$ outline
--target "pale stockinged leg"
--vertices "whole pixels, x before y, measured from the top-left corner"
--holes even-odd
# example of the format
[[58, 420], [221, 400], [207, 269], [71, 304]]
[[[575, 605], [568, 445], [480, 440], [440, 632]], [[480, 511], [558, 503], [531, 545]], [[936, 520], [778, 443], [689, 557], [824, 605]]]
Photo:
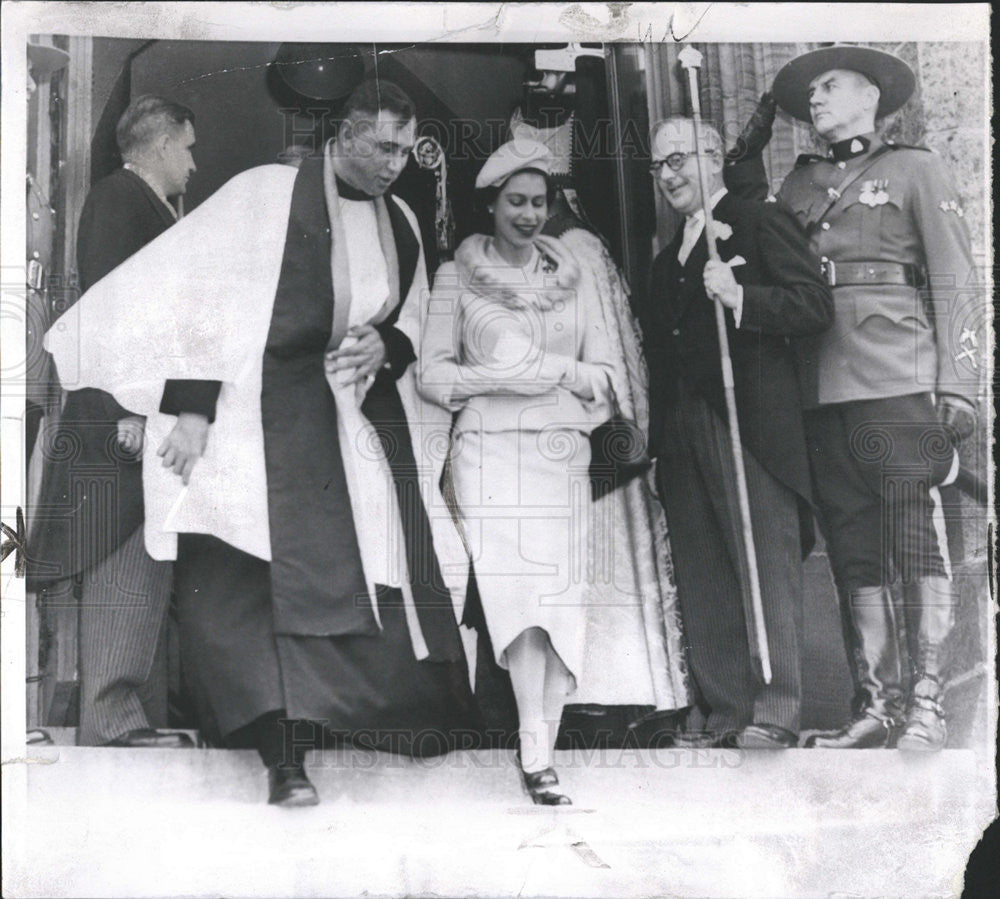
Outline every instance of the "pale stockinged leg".
[[537, 628], [529, 628], [521, 633], [507, 648], [506, 654], [512, 686], [518, 710], [521, 764], [524, 771], [534, 772], [550, 767], [552, 760], [552, 745], [549, 738], [549, 728], [546, 719], [546, 693], [548, 641], [544, 632]]
[[571, 805], [570, 798], [549, 789], [558, 785], [558, 778], [552, 768], [553, 751], [566, 695], [572, 679], [553, 650], [546, 633], [541, 628], [529, 628], [521, 633], [507, 648], [506, 657], [519, 714], [520, 762], [524, 787], [537, 805]]

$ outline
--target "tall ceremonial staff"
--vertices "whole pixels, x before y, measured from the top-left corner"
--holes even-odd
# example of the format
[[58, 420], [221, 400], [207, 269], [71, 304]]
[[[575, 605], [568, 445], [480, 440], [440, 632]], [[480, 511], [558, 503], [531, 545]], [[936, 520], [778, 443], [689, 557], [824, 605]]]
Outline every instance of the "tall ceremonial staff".
[[[744, 547], [743, 564], [744, 598], [748, 584], [755, 640], [751, 648], [759, 659], [764, 683], [770, 684], [772, 676], [751, 518], [749, 500], [736, 405], [733, 370], [723, 304], [717, 299], [714, 304], [733, 460], [736, 477]], [[679, 63], [688, 72], [694, 127], [694, 143], [704, 218], [704, 227], [709, 258], [714, 261], [720, 261], [716, 241], [712, 211], [701, 151], [701, 118], [698, 73], [703, 58], [701, 53], [689, 45], [679, 53]]]

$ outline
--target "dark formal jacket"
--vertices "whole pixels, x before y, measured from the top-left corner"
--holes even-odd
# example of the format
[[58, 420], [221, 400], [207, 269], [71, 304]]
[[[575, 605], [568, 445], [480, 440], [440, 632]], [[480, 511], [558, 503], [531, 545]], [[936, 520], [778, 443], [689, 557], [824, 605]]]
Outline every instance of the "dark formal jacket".
[[[69, 391], [58, 426], [44, 443], [42, 492], [34, 515], [33, 538], [28, 550], [30, 584], [52, 582], [76, 575], [107, 557], [139, 527], [143, 520], [142, 466], [138, 458], [123, 451], [117, 443], [117, 422], [130, 414], [107, 393], [91, 388], [74, 390], [72, 382], [61, 385]], [[78, 230], [77, 255], [80, 285], [83, 292], [175, 223], [171, 212], [142, 178], [127, 169], [119, 169], [93, 186], [85, 201]], [[164, 392], [164, 407], [177, 403], [179, 395], [195, 394], [195, 399], [186, 399], [187, 407], [208, 410], [213, 406], [219, 385], [172, 381]], [[136, 301], [141, 302], [142, 291], [151, 285], [137, 285]]]
[[[726, 193], [712, 211], [721, 233], [718, 248], [723, 262], [740, 257], [746, 261], [733, 267], [734, 277], [744, 287], [741, 326], [736, 329], [731, 309], [725, 312], [734, 372], [736, 401], [743, 445], [769, 472], [805, 500], [811, 501], [810, 478], [802, 421], [800, 393], [792, 339], [827, 329], [832, 319], [832, 296], [821, 274], [820, 264], [795, 221], [775, 204], [744, 200]], [[704, 230], [682, 267], [677, 258], [684, 232], [681, 228], [674, 240], [653, 262], [648, 308], [642, 318], [646, 353], [650, 367], [651, 449], [669, 466], [664, 454], [669, 442], [664, 432], [666, 414], [684, 389], [702, 396], [723, 419], [727, 417], [714, 305], [706, 295], [702, 276], [709, 254]]]
[[132, 171], [122, 168], [96, 183], [86, 198], [78, 229], [77, 258], [81, 290], [83, 292], [172, 225], [175, 220], [163, 202], [143, 179]]

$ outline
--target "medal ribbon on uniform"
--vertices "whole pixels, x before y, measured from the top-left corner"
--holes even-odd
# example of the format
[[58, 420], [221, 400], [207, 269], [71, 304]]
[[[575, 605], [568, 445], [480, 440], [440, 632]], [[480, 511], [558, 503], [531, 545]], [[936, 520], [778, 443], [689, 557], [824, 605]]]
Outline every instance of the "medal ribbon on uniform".
[[[836, 188], [828, 190], [829, 199], [825, 206], [821, 209], [814, 220], [808, 223], [806, 230], [808, 235], [812, 235], [831, 211], [847, 189], [859, 179], [885, 153], [891, 149], [890, 145], [882, 145], [869, 156], [858, 170], [849, 174]], [[889, 197], [886, 193], [886, 202]]]
[[887, 193], [888, 179], [876, 179], [867, 181], [862, 184], [859, 202], [872, 208], [886, 204], [889, 198]]

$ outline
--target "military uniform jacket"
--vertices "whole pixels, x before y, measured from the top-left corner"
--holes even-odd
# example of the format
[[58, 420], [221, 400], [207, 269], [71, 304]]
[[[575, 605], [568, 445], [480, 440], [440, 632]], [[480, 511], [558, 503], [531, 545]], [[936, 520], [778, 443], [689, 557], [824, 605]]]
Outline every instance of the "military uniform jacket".
[[[809, 232], [814, 252], [834, 264], [834, 323], [828, 331], [800, 344], [805, 405], [809, 406], [930, 392], [958, 394], [973, 401], [977, 384], [976, 365], [963, 342], [981, 318], [982, 298], [977, 292], [969, 238], [956, 192], [939, 156], [919, 148], [886, 146], [873, 137], [866, 152], [840, 162], [819, 157], [804, 157], [785, 180], [777, 197]], [[868, 283], [839, 283], [850, 279], [837, 276], [837, 265], [857, 261], [904, 264], [926, 272], [926, 286], [880, 283], [877, 275]], [[843, 182], [852, 175], [858, 175], [846, 188]]]

